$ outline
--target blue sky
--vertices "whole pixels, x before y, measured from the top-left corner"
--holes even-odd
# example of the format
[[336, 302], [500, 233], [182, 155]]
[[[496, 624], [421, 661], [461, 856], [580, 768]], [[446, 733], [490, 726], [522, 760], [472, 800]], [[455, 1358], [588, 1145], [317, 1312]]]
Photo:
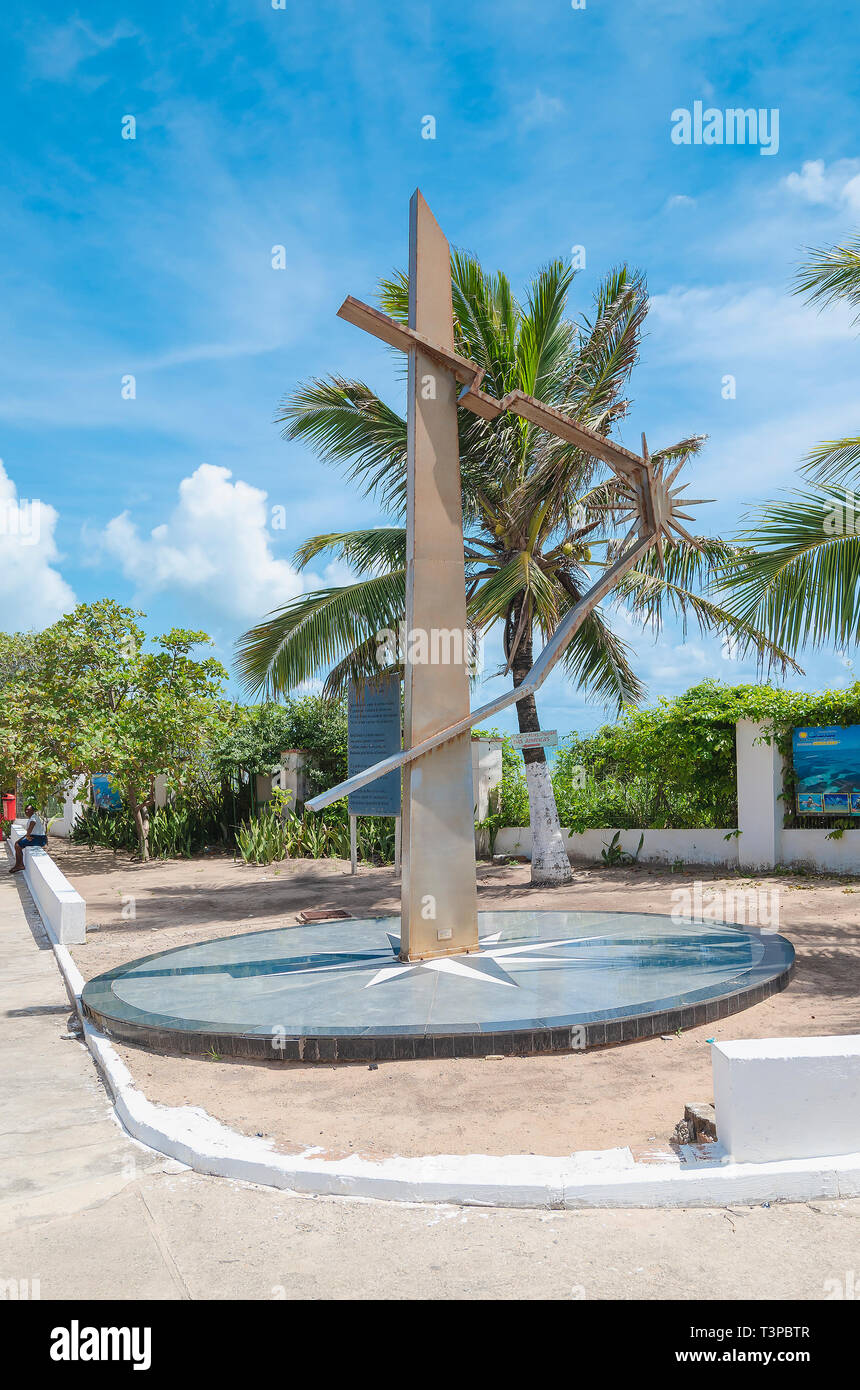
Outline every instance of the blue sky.
[[[523, 284], [540, 263], [584, 245], [587, 265], [575, 282], [570, 308], [585, 308], [601, 275], [623, 259], [647, 272], [653, 307], [621, 440], [635, 446], [643, 428], [653, 447], [697, 431], [711, 436], [694, 469], [696, 495], [715, 496], [705, 528], [729, 536], [750, 504], [793, 482], [796, 466], [815, 441], [858, 430], [860, 343], [846, 314], [807, 310], [788, 290], [802, 247], [839, 240], [860, 224], [858, 121], [860, 15], [851, 4], [749, 3], [692, 6], [679, 0], [563, 0], [415, 3], [248, 0], [182, 7], [151, 0], [145, 5], [85, 4], [74, 10], [5, 6], [0, 117], [5, 158], [0, 353], [0, 501], [40, 500], [39, 540], [0, 533], [8, 627], [42, 625], [77, 601], [108, 595], [146, 609], [151, 634], [178, 623], [209, 630], [228, 665], [235, 637], [270, 607], [340, 572], [321, 563], [312, 577], [295, 575], [290, 556], [307, 534], [382, 520], [374, 506], [303, 448], [283, 443], [272, 418], [279, 399], [302, 378], [331, 371], [361, 376], [396, 402], [401, 390], [389, 353], [334, 316], [345, 293], [371, 298], [378, 275], [405, 264], [408, 197], [419, 184], [451, 240]], [[651, 697], [678, 692], [709, 673], [731, 681], [754, 679], [754, 667], [728, 660], [718, 641], [667, 628], [658, 641], [629, 630]], [[672, 111], [694, 105], [778, 109], [779, 147], [673, 144]], [[541, 703], [546, 726], [593, 728], [605, 715], [554, 674]], [[842, 684], [852, 677], [843, 655], [809, 655], [805, 687]], [[286, 247], [286, 269], [272, 269], [272, 246]], [[286, 508], [286, 527], [272, 529], [272, 507]], [[135, 117], [136, 139], [122, 139], [123, 117]], [[722, 398], [725, 375], [736, 377], [736, 399]], [[435, 117], [436, 139], [422, 139], [424, 116]], [[135, 376], [135, 399], [121, 395], [126, 376]]]

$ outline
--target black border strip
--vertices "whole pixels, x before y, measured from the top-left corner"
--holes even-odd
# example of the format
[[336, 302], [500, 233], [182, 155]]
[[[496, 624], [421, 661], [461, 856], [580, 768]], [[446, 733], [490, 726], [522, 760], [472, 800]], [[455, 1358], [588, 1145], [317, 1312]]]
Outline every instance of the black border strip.
[[658, 1011], [577, 1024], [573, 1023], [532, 1029], [425, 1034], [385, 1033], [281, 1036], [274, 1047], [271, 1033], [245, 1033], [161, 1028], [111, 1016], [82, 999], [84, 1014], [108, 1038], [163, 1054], [184, 1055], [216, 1054], [224, 1058], [298, 1063], [329, 1062], [374, 1062], [422, 1059], [479, 1057], [489, 1055], [530, 1055], [587, 1051], [621, 1044], [718, 1021], [746, 1009], [785, 989], [795, 974], [796, 963], [793, 957], [782, 972], [719, 996]]

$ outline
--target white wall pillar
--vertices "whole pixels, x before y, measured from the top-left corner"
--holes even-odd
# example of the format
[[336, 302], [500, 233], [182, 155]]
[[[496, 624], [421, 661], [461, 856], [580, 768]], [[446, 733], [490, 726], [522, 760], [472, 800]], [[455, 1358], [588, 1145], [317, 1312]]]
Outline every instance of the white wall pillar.
[[76, 795], [87, 779], [83, 776], [79, 776], [65, 788], [63, 794], [63, 808], [60, 814], [50, 818], [48, 828], [49, 836], [68, 837], [75, 823], [84, 809], [84, 805], [76, 800]]
[[255, 797], [258, 807], [262, 807], [270, 800], [273, 784], [278, 779], [270, 774], [255, 774]]
[[[473, 739], [471, 744], [473, 779], [473, 792], [476, 820], [484, 820], [492, 808], [492, 792], [502, 783], [502, 740]], [[485, 851], [487, 847], [486, 832], [476, 832], [476, 849], [479, 853]]]
[[783, 760], [775, 742], [765, 742], [763, 726], [751, 720], [739, 720], [736, 725], [738, 828], [741, 832], [738, 843], [738, 862], [741, 867], [760, 869], [773, 868], [778, 862], [781, 830], [784, 814], [784, 804], [781, 797], [783, 786]]
[[299, 749], [288, 749], [281, 752], [280, 770], [277, 779], [281, 790], [292, 793], [287, 809], [293, 813], [301, 809], [307, 797], [307, 782], [305, 769], [308, 758], [307, 751]]

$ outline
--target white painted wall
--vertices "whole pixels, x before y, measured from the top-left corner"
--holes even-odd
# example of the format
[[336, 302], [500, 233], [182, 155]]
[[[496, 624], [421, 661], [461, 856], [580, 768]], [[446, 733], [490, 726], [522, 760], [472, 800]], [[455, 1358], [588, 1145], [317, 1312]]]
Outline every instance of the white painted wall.
[[795, 865], [823, 871], [851, 873], [860, 873], [860, 830], [848, 829], [839, 840], [828, 839], [828, 829], [780, 829], [778, 862], [784, 865]]
[[718, 1140], [734, 1162], [765, 1162], [860, 1153], [860, 1035], [827, 1037], [759, 1039], [712, 1044], [712, 1064]]
[[[736, 866], [738, 861], [738, 840], [729, 829], [621, 830], [620, 843], [623, 849], [635, 854], [640, 835], [645, 834], [639, 861], [670, 864], [676, 862]], [[616, 831], [609, 828], [591, 830], [567, 836], [568, 855], [573, 862], [594, 862], [600, 860], [603, 848], [610, 843]], [[494, 852], [531, 857], [531, 832], [529, 827], [500, 829]]]
[[[491, 794], [502, 782], [502, 740], [473, 739], [471, 745], [473, 780], [473, 792], [476, 820], [483, 820], [489, 815], [492, 805]], [[489, 851], [489, 836], [487, 830], [475, 831], [475, 849], [477, 855], [487, 855]]]
[[482, 821], [490, 813], [490, 793], [502, 782], [502, 751], [503, 745], [501, 740], [473, 739], [471, 745], [475, 809], [475, 818]]
[[[860, 873], [860, 830], [847, 829], [842, 839], [830, 839], [826, 829], [782, 829], [785, 809], [783, 798], [783, 760], [775, 743], [766, 743], [762, 725], [744, 719], [736, 725], [738, 784], [738, 835], [727, 829], [646, 830], [639, 862], [658, 863], [710, 864], [766, 872], [779, 865], [813, 868], [822, 872]], [[602, 850], [616, 833], [615, 828], [602, 828], [567, 837], [568, 854], [572, 862], [599, 862]], [[496, 841], [495, 853], [531, 857], [531, 831], [527, 828], [502, 828]], [[625, 850], [634, 853], [642, 831], [622, 830], [620, 842]]]
[[[84, 900], [71, 885], [45, 849], [38, 847], [24, 849], [24, 878], [43, 920], [53, 934], [55, 940], [64, 945], [83, 944], [86, 940], [86, 908]], [[16, 820], [5, 843], [9, 862], [14, 862], [14, 844], [26, 831], [27, 821]]]

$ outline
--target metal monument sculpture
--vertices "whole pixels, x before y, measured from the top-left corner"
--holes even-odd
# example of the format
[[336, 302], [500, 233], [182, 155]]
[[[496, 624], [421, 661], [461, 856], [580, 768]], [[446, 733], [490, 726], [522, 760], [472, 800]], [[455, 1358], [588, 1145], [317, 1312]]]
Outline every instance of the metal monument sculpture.
[[408, 327], [349, 296], [338, 315], [408, 354], [408, 416], [406, 632], [466, 631], [465, 573], [457, 412], [461, 406], [490, 421], [508, 410], [606, 463], [615, 473], [633, 522], [613, 561], [562, 620], [521, 685], [470, 711], [466, 650], [457, 661], [429, 663], [415, 660], [410, 642], [405, 653], [404, 749], [306, 802], [315, 811], [396, 768], [403, 768], [401, 959], [412, 961], [479, 950], [474, 845], [471, 728], [539, 689], [590, 612], [653, 546], [663, 562], [663, 538], [697, 544], [681, 523], [681, 506], [690, 504], [673, 485], [681, 466], [653, 465], [643, 434], [641, 457], [521, 391], [513, 391], [500, 400], [481, 390], [483, 369], [454, 351], [450, 247], [419, 190], [410, 202]]

